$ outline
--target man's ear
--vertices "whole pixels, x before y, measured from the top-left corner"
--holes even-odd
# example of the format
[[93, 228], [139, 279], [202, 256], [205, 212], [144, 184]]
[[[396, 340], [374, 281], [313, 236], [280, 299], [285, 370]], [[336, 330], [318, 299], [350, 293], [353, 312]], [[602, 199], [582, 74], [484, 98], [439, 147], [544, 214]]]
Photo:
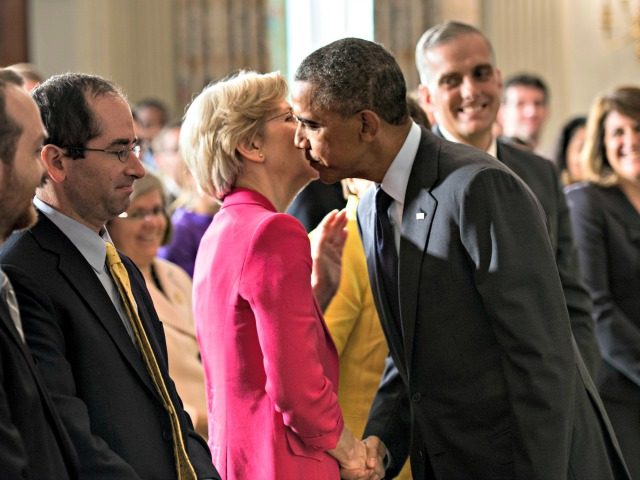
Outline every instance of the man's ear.
[[240, 142], [236, 148], [241, 155], [247, 160], [259, 163], [264, 163], [264, 155], [262, 151], [262, 141], [257, 137], [252, 138], [254, 139], [248, 140], [244, 140]]
[[418, 87], [418, 101], [422, 108], [431, 112], [432, 108], [432, 98], [428, 86], [421, 83]]
[[360, 129], [360, 135], [364, 141], [370, 141], [374, 139], [378, 132], [380, 127], [381, 120], [377, 114], [370, 110], [363, 110], [358, 113], [360, 122], [361, 122]]
[[[41, 154], [41, 159], [50, 180], [57, 183], [62, 182], [66, 177], [65, 162], [64, 160], [66, 156], [61, 148], [55, 145], [48, 144], [43, 147]], [[70, 161], [76, 161], [75, 159]]]

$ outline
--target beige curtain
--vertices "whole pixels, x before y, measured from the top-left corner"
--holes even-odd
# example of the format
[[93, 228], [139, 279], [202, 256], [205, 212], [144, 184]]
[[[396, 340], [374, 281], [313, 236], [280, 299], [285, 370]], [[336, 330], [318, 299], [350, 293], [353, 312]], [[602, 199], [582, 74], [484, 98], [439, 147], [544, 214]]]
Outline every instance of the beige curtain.
[[415, 46], [422, 33], [431, 26], [440, 22], [441, 14], [439, 6], [440, 0], [374, 0], [374, 30], [375, 40], [383, 45], [394, 54], [405, 76], [409, 92], [418, 87], [419, 81], [415, 63]]
[[177, 94], [179, 103], [184, 105], [207, 84], [240, 69], [250, 69], [260, 71], [269, 71], [271, 64], [267, 24], [271, 13], [269, 0], [175, 0], [176, 46], [176, 58]]

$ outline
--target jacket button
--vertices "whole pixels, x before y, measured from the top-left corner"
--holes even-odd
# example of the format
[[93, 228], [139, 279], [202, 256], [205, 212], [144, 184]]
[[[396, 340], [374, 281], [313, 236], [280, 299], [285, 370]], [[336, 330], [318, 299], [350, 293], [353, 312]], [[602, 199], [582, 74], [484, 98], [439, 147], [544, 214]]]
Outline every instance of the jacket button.
[[412, 396], [412, 400], [414, 403], [418, 403], [420, 402], [422, 397], [421, 394], [422, 393], [417, 392], [419, 393], [414, 393]]

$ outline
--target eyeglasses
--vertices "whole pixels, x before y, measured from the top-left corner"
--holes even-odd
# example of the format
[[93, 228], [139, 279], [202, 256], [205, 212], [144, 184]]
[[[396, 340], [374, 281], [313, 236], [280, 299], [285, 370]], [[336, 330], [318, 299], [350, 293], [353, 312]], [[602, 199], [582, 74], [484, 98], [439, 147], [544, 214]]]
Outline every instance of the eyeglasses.
[[132, 152], [138, 159], [141, 153], [141, 149], [140, 145], [136, 144], [131, 147], [125, 147], [119, 150], [112, 150], [83, 147], [76, 146], [64, 147], [68, 152], [83, 153], [81, 152], [87, 151], [100, 152], [115, 155], [122, 164], [127, 161]]
[[264, 123], [266, 123], [283, 117], [290, 116], [290, 118], [285, 118], [285, 122], [292, 121], [296, 121], [295, 116], [294, 118], [292, 109], [290, 109], [286, 111], [278, 114], [274, 116], [268, 118], [264, 120]]
[[160, 217], [165, 215], [164, 208], [159, 206], [150, 210], [142, 209], [135, 210], [131, 212], [124, 212], [119, 215], [118, 218], [138, 221], [145, 220], [149, 217]]

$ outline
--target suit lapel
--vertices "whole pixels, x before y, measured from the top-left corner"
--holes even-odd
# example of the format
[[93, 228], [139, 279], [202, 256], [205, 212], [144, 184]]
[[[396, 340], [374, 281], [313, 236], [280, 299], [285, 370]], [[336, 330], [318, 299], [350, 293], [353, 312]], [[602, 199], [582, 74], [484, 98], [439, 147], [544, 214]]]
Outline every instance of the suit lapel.
[[428, 288], [428, 285], [421, 285], [422, 277], [421, 273], [424, 257], [427, 253], [427, 244], [431, 227], [437, 206], [437, 201], [429, 191], [437, 179], [437, 169], [439, 150], [439, 144], [423, 132], [420, 145], [414, 161], [405, 196], [400, 243], [399, 260], [399, 275], [400, 305], [402, 322], [404, 333], [404, 347], [406, 364], [411, 366], [411, 360], [413, 355], [415, 326], [417, 315], [419, 292], [421, 288]]
[[91, 267], [74, 245], [46, 216], [41, 214], [39, 223], [33, 228], [34, 234], [43, 249], [48, 250], [58, 256], [59, 260], [58, 268], [61, 275], [78, 296], [94, 314], [95, 318], [104, 329], [122, 355], [139, 377], [155, 395], [156, 391], [150, 378], [140, 354], [123, 326], [122, 321], [110, 298]]
[[64, 427], [50, 398], [44, 383], [36, 367], [30, 352], [22, 340], [14, 327], [8, 308], [4, 302], [0, 301], [0, 328], [4, 328], [15, 343], [17, 348], [24, 359], [30, 373], [31, 378], [35, 384], [42, 404], [44, 413], [50, 424], [53, 432], [57, 440], [69, 472], [75, 471], [77, 463], [74, 447], [72, 447], [70, 440]]

